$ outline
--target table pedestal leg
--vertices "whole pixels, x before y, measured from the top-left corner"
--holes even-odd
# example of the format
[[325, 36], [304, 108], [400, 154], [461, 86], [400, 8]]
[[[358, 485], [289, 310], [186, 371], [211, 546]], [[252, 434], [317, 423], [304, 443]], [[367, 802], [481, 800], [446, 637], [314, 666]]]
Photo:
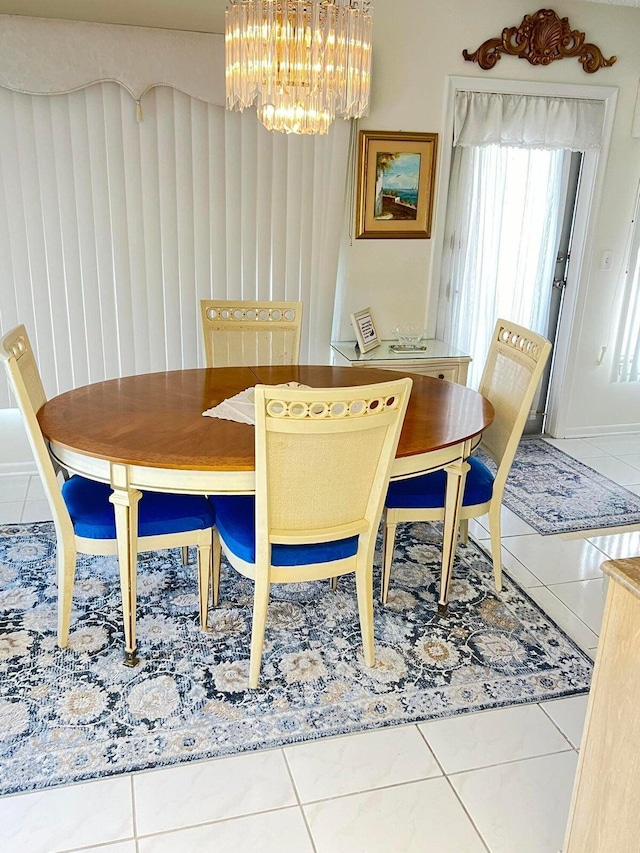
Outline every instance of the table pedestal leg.
[[123, 612], [123, 623], [125, 642], [125, 665], [132, 667], [138, 663], [135, 632], [136, 622], [136, 606], [138, 503], [142, 496], [141, 492], [129, 486], [126, 466], [112, 465], [111, 482], [114, 491], [109, 499], [114, 506]]
[[467, 471], [471, 468], [467, 461], [459, 461], [445, 467], [447, 478], [443, 530], [442, 561], [440, 595], [437, 612], [441, 615], [446, 615], [452, 569], [455, 553], [459, 522], [459, 516], [465, 484]]

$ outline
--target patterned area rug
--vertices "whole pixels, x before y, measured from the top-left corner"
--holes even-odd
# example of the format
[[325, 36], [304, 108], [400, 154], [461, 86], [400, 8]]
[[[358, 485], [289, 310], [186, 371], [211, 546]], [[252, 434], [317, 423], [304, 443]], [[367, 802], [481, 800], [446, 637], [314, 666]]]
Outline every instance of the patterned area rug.
[[115, 558], [79, 557], [69, 649], [56, 647], [55, 546], [52, 523], [0, 527], [0, 795], [334, 735], [582, 693], [588, 689], [593, 664], [511, 579], [498, 597], [493, 589], [491, 565], [485, 553], [473, 544], [458, 547], [449, 618], [439, 619], [436, 608], [440, 553], [439, 531], [429, 524], [400, 525], [388, 607], [375, 606], [376, 667], [363, 666], [354, 582], [346, 576], [333, 593], [326, 582], [273, 586], [260, 689], [246, 690], [253, 585], [224, 565], [221, 606], [210, 616], [210, 633], [203, 634], [198, 626], [196, 566], [182, 567], [178, 550], [141, 556], [139, 574], [138, 639], [142, 663], [132, 670], [123, 666], [119, 584]]
[[[520, 444], [505, 487], [504, 504], [541, 534], [546, 535], [640, 524], [640, 497], [541, 439], [524, 439]], [[495, 471], [495, 465], [481, 452], [480, 457]]]

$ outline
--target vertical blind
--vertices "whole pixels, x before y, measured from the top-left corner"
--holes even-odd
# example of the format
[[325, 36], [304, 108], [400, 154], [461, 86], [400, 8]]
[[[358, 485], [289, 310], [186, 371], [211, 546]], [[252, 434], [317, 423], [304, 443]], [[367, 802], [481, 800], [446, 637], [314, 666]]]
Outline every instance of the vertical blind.
[[[0, 88], [0, 328], [4, 331], [24, 322], [34, 345], [48, 395], [103, 379], [158, 370], [196, 367], [204, 364], [198, 307], [200, 298], [299, 300], [305, 305], [301, 360], [314, 363], [328, 360], [343, 211], [349, 140], [349, 123], [337, 121], [327, 137], [296, 137], [267, 133], [252, 112], [231, 113], [166, 86], [155, 87], [142, 99], [143, 121], [136, 121], [136, 101], [117, 83], [99, 83], [68, 94], [49, 96], [26, 95]], [[5, 383], [0, 388], [0, 407], [14, 406]]]

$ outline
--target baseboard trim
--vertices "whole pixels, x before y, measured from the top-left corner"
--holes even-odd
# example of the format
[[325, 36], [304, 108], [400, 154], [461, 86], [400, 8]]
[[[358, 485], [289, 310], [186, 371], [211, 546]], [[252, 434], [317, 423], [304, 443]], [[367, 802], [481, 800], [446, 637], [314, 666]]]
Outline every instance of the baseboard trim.
[[618, 435], [633, 434], [640, 433], [640, 423], [635, 424], [623, 424], [604, 426], [579, 427], [567, 428], [565, 438], [583, 438]]

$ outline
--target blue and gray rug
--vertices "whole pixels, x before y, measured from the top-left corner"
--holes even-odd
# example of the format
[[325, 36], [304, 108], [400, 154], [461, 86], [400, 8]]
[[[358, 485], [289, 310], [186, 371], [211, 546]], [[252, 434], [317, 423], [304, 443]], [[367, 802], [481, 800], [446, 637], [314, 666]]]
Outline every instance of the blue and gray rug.
[[123, 644], [118, 573], [115, 558], [79, 557], [69, 649], [61, 650], [56, 645], [55, 539], [52, 523], [0, 527], [0, 795], [335, 735], [578, 694], [588, 690], [593, 664], [509, 577], [500, 596], [494, 592], [490, 560], [475, 544], [458, 547], [449, 618], [439, 619], [436, 608], [440, 555], [440, 532], [428, 524], [400, 525], [388, 607], [375, 606], [376, 667], [363, 666], [354, 582], [343, 577], [336, 593], [325, 583], [273, 586], [259, 690], [246, 690], [253, 585], [224, 565], [221, 604], [210, 616], [210, 633], [198, 629], [196, 566], [182, 567], [178, 550], [142, 555], [139, 562], [138, 639], [142, 664], [131, 670], [122, 665]]
[[[506, 484], [503, 504], [543, 535], [548, 535], [640, 524], [640, 496], [617, 484], [592, 468], [559, 450], [542, 439], [524, 439], [520, 444]], [[480, 452], [481, 458], [495, 470], [495, 466]]]

